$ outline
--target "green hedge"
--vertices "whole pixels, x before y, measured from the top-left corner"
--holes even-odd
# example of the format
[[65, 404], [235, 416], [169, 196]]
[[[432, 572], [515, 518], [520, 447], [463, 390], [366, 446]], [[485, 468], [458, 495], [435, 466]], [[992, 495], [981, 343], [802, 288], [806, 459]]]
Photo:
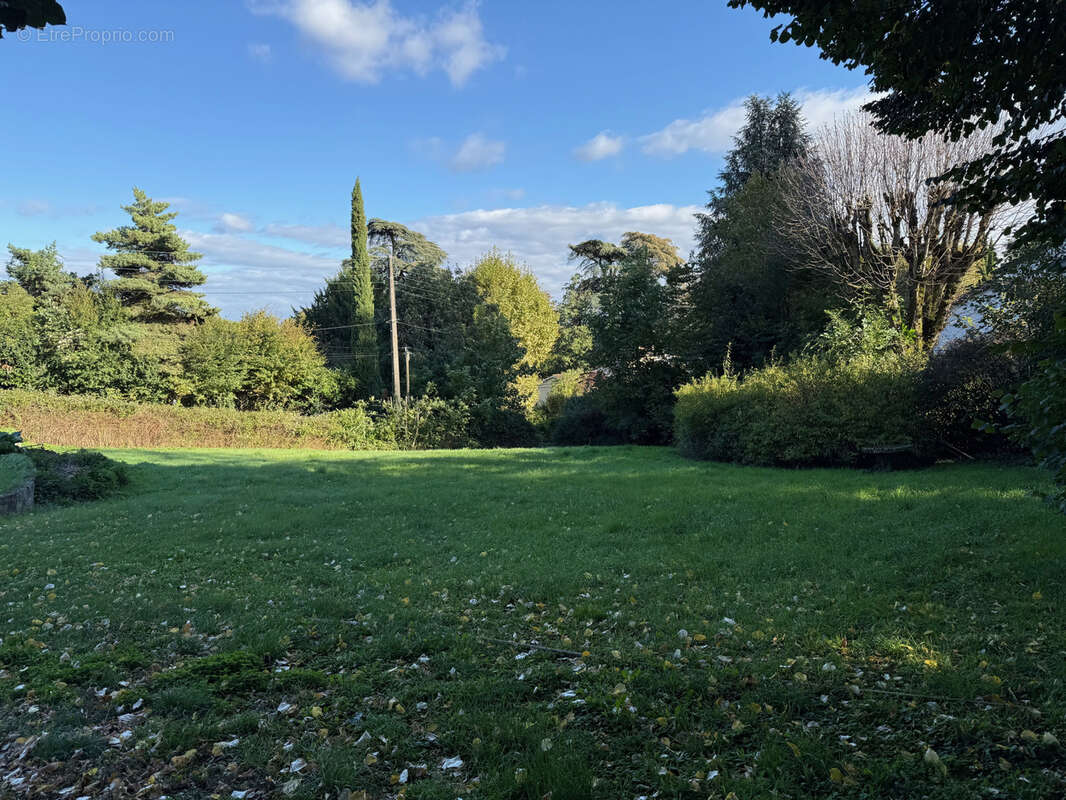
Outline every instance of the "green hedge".
[[708, 376], [680, 387], [675, 408], [675, 437], [682, 454], [690, 457], [762, 465], [784, 466], [851, 465], [859, 460], [861, 447], [911, 442], [916, 434], [916, 388], [922, 362], [915, 356], [882, 354], [860, 355], [838, 361], [819, 355], [802, 356], [786, 364], [774, 365], [749, 373], [745, 378]]

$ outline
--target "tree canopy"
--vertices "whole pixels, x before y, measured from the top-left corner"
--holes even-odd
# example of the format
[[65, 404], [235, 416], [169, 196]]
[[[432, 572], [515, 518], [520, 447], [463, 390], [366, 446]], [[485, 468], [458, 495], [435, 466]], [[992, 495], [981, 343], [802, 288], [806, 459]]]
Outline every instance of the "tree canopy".
[[0, 38], [3, 38], [3, 31], [16, 32], [28, 27], [42, 29], [47, 25], [66, 25], [66, 16], [64, 10], [60, 4], [54, 0], [6, 0], [0, 4]]
[[116, 252], [100, 257], [100, 267], [114, 271], [116, 277], [110, 287], [134, 320], [146, 322], [200, 321], [217, 313], [198, 293], [187, 291], [192, 287], [202, 285], [207, 278], [195, 265], [203, 255], [189, 250], [189, 245], [178, 233], [173, 221], [177, 216], [177, 212], [167, 212], [170, 203], [151, 200], [141, 189], [134, 187], [135, 203], [122, 207], [131, 217], [133, 224], [94, 234], [91, 238]]
[[33, 297], [56, 297], [68, 289], [75, 283], [76, 277], [73, 273], [65, 272], [63, 263], [58, 254], [55, 241], [40, 251], [8, 245], [11, 257], [7, 265], [7, 273]]
[[964, 164], [957, 165], [946, 175], [958, 183], [957, 199], [982, 209], [1032, 200], [1036, 216], [1025, 226], [1024, 235], [1060, 242], [1066, 237], [1066, 136], [1062, 123], [1066, 116], [1066, 4], [1044, 0], [904, 0], [888, 3], [856, 3], [851, 0], [729, 0], [730, 7], [754, 6], [767, 16], [788, 15], [792, 18], [773, 28], [772, 40], [820, 47], [822, 57], [852, 69], [862, 66], [871, 78], [871, 88], [881, 95], [866, 105], [881, 132], [917, 138], [933, 130], [952, 140], [964, 139], [979, 127], [1000, 124], [993, 149]]

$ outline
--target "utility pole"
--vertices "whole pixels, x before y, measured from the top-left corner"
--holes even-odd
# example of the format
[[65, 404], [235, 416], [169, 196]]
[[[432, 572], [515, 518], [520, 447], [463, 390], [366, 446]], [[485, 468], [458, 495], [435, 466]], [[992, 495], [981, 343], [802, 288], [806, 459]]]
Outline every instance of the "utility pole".
[[409, 347], [405, 345], [404, 347], [405, 361], [406, 391], [406, 397], [409, 402], [411, 394], [410, 383], [410, 360], [411, 352]]
[[395, 290], [395, 281], [392, 251], [389, 255], [389, 291], [391, 327], [392, 361], [393, 391], [393, 403], [399, 406], [401, 399], [397, 324]]

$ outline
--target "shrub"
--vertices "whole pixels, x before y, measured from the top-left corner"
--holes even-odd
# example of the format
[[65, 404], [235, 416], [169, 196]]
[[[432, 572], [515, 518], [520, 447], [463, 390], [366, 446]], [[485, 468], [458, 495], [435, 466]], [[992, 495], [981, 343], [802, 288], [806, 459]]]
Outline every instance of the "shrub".
[[469, 437], [481, 447], [528, 447], [537, 445], [539, 441], [537, 429], [524, 413], [512, 408], [502, 407], [491, 401], [482, 401], [470, 407]]
[[774, 466], [851, 465], [858, 461], [861, 447], [910, 442], [916, 434], [915, 409], [916, 384], [921, 361], [915, 356], [886, 353], [881, 355], [859, 354], [839, 362], [822, 355], [805, 355], [783, 365], [773, 365], [752, 372], [742, 379], [730, 375], [701, 378], [678, 389], [675, 413], [675, 436], [681, 452], [689, 457]]
[[1052, 471], [1057, 487], [1048, 499], [1060, 510], [1066, 513], [1066, 308], [1056, 318], [1057, 331], [1039, 344], [1045, 357], [1038, 363], [1035, 375], [1022, 385], [1016, 394], [1004, 396], [1004, 404], [1015, 421], [1012, 426], [1014, 434], [1020, 442], [1030, 447], [1042, 465]]
[[114, 461], [98, 453], [82, 450], [71, 453], [59, 453], [43, 449], [27, 448], [24, 452], [32, 459], [36, 470], [35, 502], [40, 503], [63, 503], [75, 501], [100, 499], [113, 493], [129, 482], [126, 465]]
[[625, 440], [622, 434], [610, 424], [606, 413], [600, 406], [594, 394], [572, 397], [566, 403], [551, 429], [550, 437], [552, 444], [559, 446], [613, 445], [623, 444]]
[[0, 494], [4, 494], [12, 490], [17, 489], [25, 484], [26, 480], [34, 475], [34, 468], [33, 463], [28, 457], [21, 453], [5, 453], [0, 455]]
[[325, 357], [317, 351], [315, 339], [293, 320], [280, 321], [261, 311], [246, 315], [238, 322], [213, 317], [191, 333], [181, 347], [180, 356], [183, 368], [183, 398], [190, 403], [245, 410], [291, 409], [305, 411], [319, 410], [337, 395], [336, 380], [325, 365]]
[[18, 453], [20, 449], [19, 444], [24, 440], [20, 431], [10, 432], [0, 432], [0, 454], [7, 454]]
[[428, 449], [451, 449], [471, 446], [472, 442], [469, 435], [470, 415], [468, 406], [461, 401], [424, 397], [398, 405], [385, 401], [359, 401], [354, 407], [326, 414], [330, 428], [330, 440], [349, 449], [396, 449], [405, 450]]
[[383, 432], [388, 431], [397, 448], [404, 450], [429, 449], [450, 449], [468, 447], [472, 445], [469, 433], [470, 419], [470, 408], [461, 400], [446, 401], [438, 398], [424, 397], [399, 405], [385, 404], [385, 413], [378, 417], [377, 421]]
[[976, 336], [969, 336], [952, 342], [929, 358], [918, 384], [918, 410], [921, 420], [921, 437], [923, 449], [931, 453], [941, 452], [945, 449], [955, 454], [961, 452], [973, 456], [1005, 454], [1018, 449], [1003, 429], [1010, 422], [1002, 406], [1004, 394], [1015, 390], [1023, 378], [1023, 365], [1017, 357], [998, 348], [989, 340]]

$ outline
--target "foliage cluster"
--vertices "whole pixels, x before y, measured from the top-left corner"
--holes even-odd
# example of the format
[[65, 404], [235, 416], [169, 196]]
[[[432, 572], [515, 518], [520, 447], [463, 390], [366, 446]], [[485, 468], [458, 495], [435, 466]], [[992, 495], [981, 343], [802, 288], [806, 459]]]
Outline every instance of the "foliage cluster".
[[296, 322], [289, 320], [280, 321], [264, 312], [245, 315], [238, 323], [215, 316], [193, 330], [181, 344], [182, 385], [177, 394], [187, 405], [202, 405], [243, 410], [291, 409], [307, 413], [319, 411], [334, 400], [337, 394], [337, 380], [326, 367], [326, 359], [317, 349], [313, 338]]
[[773, 466], [807, 466], [852, 465], [859, 461], [862, 448], [911, 443], [915, 434], [912, 410], [915, 404], [918, 364], [912, 356], [858, 354], [839, 361], [810, 353], [781, 364], [772, 364], [739, 378], [733, 375], [707, 376], [679, 388], [675, 413], [677, 441], [682, 453], [691, 457]]
[[21, 427], [29, 440], [71, 447], [137, 447], [148, 448], [227, 447], [395, 450], [479, 447], [531, 446], [539, 443], [539, 432], [523, 414], [486, 401], [475, 402], [429, 397], [415, 398], [399, 406], [383, 400], [355, 401], [350, 407], [311, 415], [287, 411], [240, 411], [233, 408], [184, 407], [179, 405], [135, 403], [114, 398], [60, 395], [27, 391], [0, 391], [0, 426]]
[[26, 480], [34, 475], [34, 463], [22, 452], [10, 452], [8, 453], [0, 453], [0, 495], [25, 484]]
[[124, 463], [112, 460], [100, 453], [84, 450], [61, 453], [41, 448], [31, 447], [23, 451], [32, 461], [35, 471], [35, 502], [39, 504], [60, 503], [100, 499], [113, 494], [129, 482], [128, 469]]

